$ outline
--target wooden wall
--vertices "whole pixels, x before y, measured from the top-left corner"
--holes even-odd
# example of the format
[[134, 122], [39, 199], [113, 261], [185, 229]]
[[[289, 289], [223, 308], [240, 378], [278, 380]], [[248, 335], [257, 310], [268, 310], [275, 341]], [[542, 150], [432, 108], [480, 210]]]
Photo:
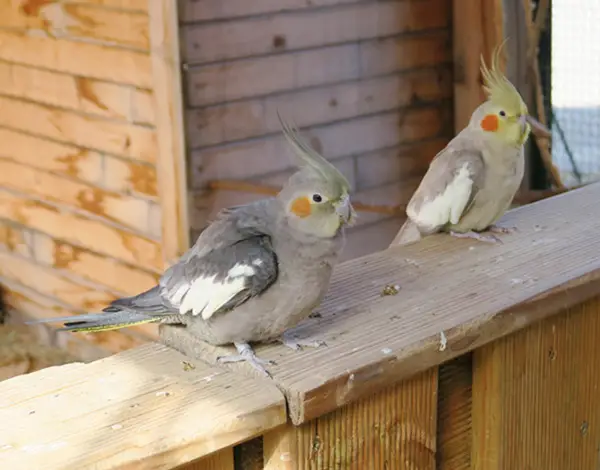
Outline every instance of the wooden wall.
[[[452, 132], [452, 79], [451, 2], [447, 0], [406, 0], [396, 1], [352, 0], [180, 0], [181, 41], [186, 111], [186, 129], [194, 209], [190, 224], [197, 233], [220, 208], [265, 196], [241, 191], [207, 191], [210, 180], [241, 179], [266, 184], [280, 185], [289, 174], [290, 159], [280, 134], [276, 110], [297, 123], [315, 147], [333, 162], [352, 182], [356, 200], [364, 203], [391, 206], [407, 201], [431, 159], [445, 144]], [[354, 256], [384, 248], [391, 240], [402, 222], [398, 218], [363, 212], [349, 238], [345, 256]]]
[[[76, 1], [0, 0], [0, 230], [3, 248], [0, 252], [0, 280], [5, 290], [5, 303], [29, 317], [45, 317], [81, 311], [96, 311], [118, 296], [136, 293], [152, 285], [163, 268], [161, 241], [161, 211], [157, 188], [157, 142], [149, 34], [148, 0], [80, 0]], [[138, 344], [140, 332], [153, 331], [147, 328], [85, 336], [111, 352]], [[67, 348], [80, 350], [83, 344], [76, 335], [61, 336]]]

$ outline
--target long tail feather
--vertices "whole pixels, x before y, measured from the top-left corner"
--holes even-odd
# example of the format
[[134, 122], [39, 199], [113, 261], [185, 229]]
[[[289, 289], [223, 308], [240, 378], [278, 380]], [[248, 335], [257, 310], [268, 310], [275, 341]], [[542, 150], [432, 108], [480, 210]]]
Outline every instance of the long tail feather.
[[75, 332], [80, 331], [96, 332], [103, 331], [114, 330], [136, 325], [160, 321], [161, 317], [147, 315], [139, 313], [124, 311], [118, 311], [114, 312], [92, 313], [86, 314], [29, 321], [25, 324], [54, 323], [64, 323], [64, 327], [58, 329], [58, 331], [71, 331]]

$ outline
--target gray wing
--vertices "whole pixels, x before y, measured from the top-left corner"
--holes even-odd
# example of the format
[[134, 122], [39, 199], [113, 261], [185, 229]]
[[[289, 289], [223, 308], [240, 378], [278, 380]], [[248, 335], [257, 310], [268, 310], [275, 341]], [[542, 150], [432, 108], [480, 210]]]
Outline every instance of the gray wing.
[[260, 219], [260, 214], [241, 208], [223, 210], [217, 220], [202, 233], [197, 242], [179, 261], [165, 272], [159, 281], [159, 285], [139, 295], [117, 300], [104, 310], [108, 312], [123, 310], [143, 312], [149, 315], [201, 315], [205, 320], [215, 314], [225, 312], [238, 306], [253, 297], [261, 294], [276, 281], [278, 273], [277, 257], [272, 247], [270, 236], [262, 232], [249, 216], [253, 214]]
[[406, 212], [408, 216], [417, 226], [422, 234], [434, 233], [449, 224], [456, 224], [465, 212], [469, 210], [477, 193], [483, 184], [485, 175], [485, 165], [481, 152], [475, 149], [461, 146], [459, 142], [453, 142], [436, 155], [423, 179], [408, 204]]

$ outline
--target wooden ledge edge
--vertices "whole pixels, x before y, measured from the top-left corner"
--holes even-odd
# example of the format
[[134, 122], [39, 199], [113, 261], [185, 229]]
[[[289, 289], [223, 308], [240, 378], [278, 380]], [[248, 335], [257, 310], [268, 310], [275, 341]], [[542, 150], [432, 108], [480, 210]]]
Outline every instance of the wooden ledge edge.
[[[600, 293], [600, 268], [585, 273], [563, 284], [536, 295], [527, 300], [487, 317], [481, 317], [467, 324], [462, 324], [425, 339], [420, 339], [408, 348], [396, 355], [355, 371], [349, 377], [343, 376], [336, 380], [327, 382], [312, 392], [316, 396], [283, 390], [286, 397], [290, 419], [294, 425], [299, 425], [376, 392], [390, 385], [389, 376], [394, 375], [399, 382], [499, 339], [567, 309], [588, 301]], [[337, 391], [326, 398], [323, 397], [325, 389]], [[319, 395], [319, 400], [312, 399]]]

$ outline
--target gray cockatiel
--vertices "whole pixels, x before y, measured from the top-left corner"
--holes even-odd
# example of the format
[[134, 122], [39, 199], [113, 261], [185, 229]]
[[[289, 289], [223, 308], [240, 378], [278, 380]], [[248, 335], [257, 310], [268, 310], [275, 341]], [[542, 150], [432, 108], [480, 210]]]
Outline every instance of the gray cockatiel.
[[294, 151], [301, 169], [291, 177], [276, 197], [221, 211], [216, 219], [201, 234], [193, 247], [162, 275], [157, 286], [136, 296], [116, 300], [101, 313], [51, 319], [40, 322], [66, 322], [62, 330], [79, 331], [100, 331], [153, 322], [184, 325], [198, 339], [214, 345], [235, 344], [239, 355], [219, 357], [220, 362], [246, 361], [264, 374], [269, 375], [264, 366], [268, 362], [256, 357], [249, 343], [278, 339], [288, 346], [297, 349], [302, 345], [315, 347], [319, 344], [292, 340], [284, 336], [284, 332], [306, 318], [321, 301], [328, 288], [333, 267], [337, 261], [344, 242], [343, 227], [352, 221], [355, 215], [349, 199], [349, 183], [339, 171], [298, 137], [296, 131], [281, 121], [284, 134]]
[[522, 180], [524, 172], [524, 145], [529, 135], [528, 110], [518, 91], [498, 69], [499, 46], [494, 54], [491, 70], [487, 68], [482, 58], [481, 70], [488, 99], [475, 110], [468, 125], [433, 159], [427, 172], [407, 206], [406, 213], [408, 218], [391, 245], [403, 245], [418, 241], [421, 237], [444, 230], [459, 238], [472, 238], [483, 241], [496, 242], [501, 241], [492, 234], [485, 235], [479, 232], [487, 230], [500, 233], [509, 233], [512, 229], [498, 227], [494, 225], [509, 207]]

